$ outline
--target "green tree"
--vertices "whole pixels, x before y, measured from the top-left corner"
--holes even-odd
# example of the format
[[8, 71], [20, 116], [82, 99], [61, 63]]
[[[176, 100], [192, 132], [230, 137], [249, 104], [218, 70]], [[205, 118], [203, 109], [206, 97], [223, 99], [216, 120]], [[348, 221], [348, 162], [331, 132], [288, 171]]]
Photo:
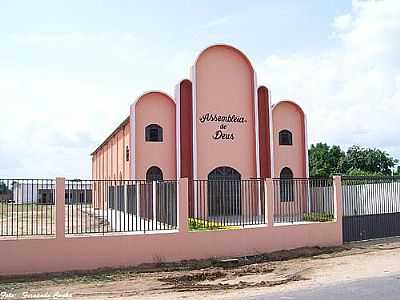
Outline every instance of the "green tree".
[[0, 193], [7, 193], [9, 190], [6, 184], [2, 181], [0, 181]]
[[348, 149], [346, 154], [345, 159], [343, 163], [346, 174], [356, 173], [360, 171], [364, 172], [370, 175], [392, 175], [392, 171], [398, 162], [398, 160], [393, 158], [389, 154], [384, 151], [377, 149], [366, 148], [362, 148], [358, 146], [353, 146]]
[[396, 176], [400, 176], [400, 166], [396, 166], [398, 167], [394, 170], [393, 175]]
[[335, 146], [337, 145], [330, 146], [325, 143], [318, 143], [315, 145], [311, 145], [311, 148], [309, 150], [309, 158], [310, 176], [330, 176], [334, 174], [341, 173], [342, 169], [343, 162], [345, 158], [345, 153], [341, 150], [340, 146]]
[[[338, 174], [354, 176], [373, 176], [392, 175], [392, 171], [398, 162], [398, 160], [392, 157], [384, 151], [378, 149], [364, 148], [357, 146], [353, 146], [348, 149], [346, 153], [341, 150], [339, 146], [330, 146], [325, 143], [319, 143], [309, 148], [309, 158], [310, 176], [331, 176], [335, 174]], [[400, 167], [397, 167], [397, 174], [400, 175]]]

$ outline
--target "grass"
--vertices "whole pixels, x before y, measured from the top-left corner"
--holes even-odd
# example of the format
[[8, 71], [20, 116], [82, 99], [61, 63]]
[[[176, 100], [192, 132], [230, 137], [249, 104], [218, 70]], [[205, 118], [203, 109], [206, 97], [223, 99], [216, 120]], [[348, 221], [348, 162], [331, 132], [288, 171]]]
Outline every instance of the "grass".
[[[47, 204], [23, 204], [0, 202], [0, 236], [16, 236], [47, 235], [55, 233], [55, 225], [56, 209], [55, 205]], [[84, 208], [90, 208], [90, 205], [65, 205], [65, 233], [101, 232], [103, 228], [103, 224], [100, 219], [91, 214], [89, 209], [87, 212]], [[107, 230], [109, 224], [105, 224]]]
[[334, 215], [330, 213], [305, 213], [304, 216], [304, 221], [317, 222], [328, 222], [333, 220], [334, 219]]
[[0, 218], [5, 218], [10, 217], [18, 213], [18, 214], [31, 215], [33, 211], [33, 215], [36, 216], [36, 214], [41, 214], [45, 215], [46, 213], [46, 208], [47, 210], [48, 215], [50, 218], [52, 207], [53, 209], [54, 205], [36, 204], [24, 204], [6, 203], [2, 202], [1, 204], [0, 202]]
[[191, 231], [197, 231], [218, 230], [225, 230], [240, 229], [240, 227], [238, 226], [224, 225], [218, 222], [212, 221], [202, 220], [193, 218], [189, 218], [188, 223], [190, 232]]

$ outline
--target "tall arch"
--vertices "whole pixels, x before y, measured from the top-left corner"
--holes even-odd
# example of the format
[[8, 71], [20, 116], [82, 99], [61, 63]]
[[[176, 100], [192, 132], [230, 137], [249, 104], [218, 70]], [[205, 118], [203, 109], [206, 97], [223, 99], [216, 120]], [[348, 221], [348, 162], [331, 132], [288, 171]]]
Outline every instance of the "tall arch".
[[241, 174], [236, 170], [230, 167], [224, 166], [213, 169], [208, 175], [207, 195], [208, 207], [208, 215], [213, 217], [226, 216], [236, 216], [241, 214]]

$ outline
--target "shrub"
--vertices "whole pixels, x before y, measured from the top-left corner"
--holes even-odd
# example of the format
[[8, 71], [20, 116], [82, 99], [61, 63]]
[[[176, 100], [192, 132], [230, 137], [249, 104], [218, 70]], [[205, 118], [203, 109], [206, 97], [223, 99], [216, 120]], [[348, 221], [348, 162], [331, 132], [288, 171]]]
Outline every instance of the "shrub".
[[331, 221], [334, 219], [334, 215], [330, 213], [305, 213], [304, 216], [304, 221], [317, 222], [326, 222]]
[[206, 230], [221, 230], [238, 229], [241, 227], [237, 226], [232, 226], [224, 225], [220, 223], [214, 221], [210, 221], [192, 218], [189, 218], [188, 222], [189, 228], [189, 230], [195, 230], [199, 231]]

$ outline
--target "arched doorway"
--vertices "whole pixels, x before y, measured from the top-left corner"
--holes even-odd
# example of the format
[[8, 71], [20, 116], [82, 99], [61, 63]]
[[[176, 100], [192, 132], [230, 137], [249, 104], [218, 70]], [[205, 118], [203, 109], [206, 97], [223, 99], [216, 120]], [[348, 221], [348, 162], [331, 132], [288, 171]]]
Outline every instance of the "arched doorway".
[[161, 181], [163, 180], [163, 176], [162, 172], [160, 168], [156, 166], [153, 166], [149, 168], [146, 173], [146, 181]]
[[241, 214], [241, 177], [240, 173], [231, 167], [223, 166], [215, 169], [208, 174], [207, 198], [208, 210], [208, 216], [235, 216]]
[[280, 198], [281, 202], [295, 201], [294, 200], [294, 190], [293, 173], [291, 169], [287, 167], [285, 167], [281, 170], [280, 175]]

